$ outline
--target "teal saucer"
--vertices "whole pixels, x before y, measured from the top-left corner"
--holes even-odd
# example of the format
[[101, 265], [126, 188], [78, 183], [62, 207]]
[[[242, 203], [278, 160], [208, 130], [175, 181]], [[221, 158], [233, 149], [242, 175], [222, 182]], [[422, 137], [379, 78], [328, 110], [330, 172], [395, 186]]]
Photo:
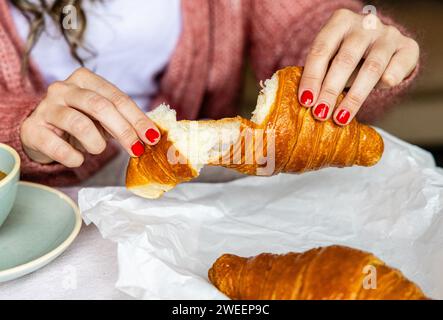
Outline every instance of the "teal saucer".
[[48, 264], [63, 252], [74, 240], [80, 231], [82, 219], [77, 205], [66, 195], [54, 189], [38, 184], [26, 182], [19, 182], [16, 199], [12, 210], [4, 224], [0, 228], [0, 282], [11, 280], [32, 272]]

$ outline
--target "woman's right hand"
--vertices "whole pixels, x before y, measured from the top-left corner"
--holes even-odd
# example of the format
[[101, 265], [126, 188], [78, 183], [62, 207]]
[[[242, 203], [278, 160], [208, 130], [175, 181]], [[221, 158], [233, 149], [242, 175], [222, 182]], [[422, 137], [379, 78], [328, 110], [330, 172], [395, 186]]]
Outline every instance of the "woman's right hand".
[[34, 161], [45, 164], [56, 161], [67, 167], [80, 167], [84, 160], [83, 152], [94, 154], [99, 154], [105, 150], [107, 137], [111, 136], [117, 140], [131, 156], [140, 156], [144, 151], [144, 144], [154, 145], [160, 140], [160, 132], [153, 122], [138, 107], [134, 101], [112, 84], [85, 68], [78, 69], [65, 81], [55, 82], [49, 86], [46, 96], [40, 103], [34, 111], [22, 124], [20, 134], [22, 144], [27, 155]]

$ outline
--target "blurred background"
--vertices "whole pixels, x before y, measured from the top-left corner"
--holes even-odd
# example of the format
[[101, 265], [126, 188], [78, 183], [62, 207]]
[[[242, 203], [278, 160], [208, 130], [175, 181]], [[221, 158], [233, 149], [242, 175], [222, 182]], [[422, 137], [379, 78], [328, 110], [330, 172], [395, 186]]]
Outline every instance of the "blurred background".
[[[379, 10], [390, 16], [396, 21], [415, 33], [418, 41], [421, 46], [421, 53], [423, 60], [420, 74], [411, 91], [389, 112], [381, 119], [373, 124], [400, 138], [430, 151], [433, 155], [439, 166], [443, 166], [443, 0], [427, 0], [423, 1], [415, 0], [381, 0], [368, 2], [368, 4], [373, 4]], [[243, 113], [249, 114], [255, 106], [258, 88], [251, 71], [247, 70], [246, 82], [242, 99]]]

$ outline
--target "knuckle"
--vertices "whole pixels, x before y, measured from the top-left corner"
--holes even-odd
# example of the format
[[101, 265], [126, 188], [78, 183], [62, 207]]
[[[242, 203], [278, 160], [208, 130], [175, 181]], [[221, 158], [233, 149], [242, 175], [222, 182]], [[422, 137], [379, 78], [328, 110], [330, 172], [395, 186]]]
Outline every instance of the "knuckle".
[[321, 57], [325, 56], [328, 51], [328, 46], [326, 42], [322, 41], [315, 41], [312, 45], [309, 52], [309, 55], [316, 57]]
[[334, 12], [333, 17], [337, 18], [350, 17], [353, 12], [348, 9], [344, 8], [339, 8], [341, 9], [338, 9]]
[[49, 156], [53, 159], [59, 162], [65, 162], [68, 158], [68, 153], [69, 153], [65, 145], [61, 143], [57, 142], [53, 142], [55, 143], [50, 144], [49, 149]]
[[127, 126], [118, 134], [119, 140], [123, 141], [127, 141], [128, 143], [129, 144], [136, 140], [137, 138], [137, 137], [132, 127], [128, 126]]
[[48, 95], [47, 93], [46, 95], [43, 99], [38, 105], [35, 109], [26, 120], [39, 118], [39, 117], [47, 112], [47, 109], [51, 109], [49, 108], [53, 105], [51, 103], [47, 103]]
[[396, 37], [400, 35], [401, 35], [400, 31], [395, 27], [391, 25], [387, 25], [386, 28], [386, 33], [387, 35], [392, 37]]
[[106, 147], [106, 143], [104, 142], [97, 144], [96, 148], [95, 152], [96, 150], [96, 154], [100, 154], [105, 151]]
[[85, 160], [83, 156], [82, 156], [80, 157], [79, 157], [77, 161], [75, 161], [72, 165], [71, 163], [71, 167], [79, 167], [83, 164]]
[[134, 123], [134, 128], [135, 128], [140, 131], [144, 130], [148, 127], [148, 123], [146, 119], [142, 118], [138, 118]]
[[131, 101], [130, 100], [129, 96], [121, 92], [115, 91], [117, 92], [113, 92], [111, 96], [111, 100], [117, 108], [127, 104]]
[[353, 53], [349, 50], [342, 50], [342, 51], [338, 53], [335, 60], [337, 64], [339, 64], [341, 67], [352, 68], [356, 66], [358, 62], [358, 60]]
[[31, 145], [31, 141], [33, 141], [32, 145], [34, 145], [38, 142], [38, 136], [33, 135], [33, 128], [35, 127], [31, 122], [33, 121], [28, 118], [22, 124], [20, 128], [20, 138], [23, 144], [27, 145]]
[[70, 80], [74, 82], [78, 82], [81, 83], [83, 79], [90, 77], [91, 71], [84, 67], [78, 67], [68, 78], [68, 80]]
[[323, 93], [331, 97], [336, 97], [341, 93], [338, 90], [330, 86], [325, 86], [322, 91], [323, 91]]
[[105, 114], [111, 107], [110, 103], [103, 97], [99, 95], [94, 93], [87, 99], [90, 107], [91, 112], [95, 115]]
[[352, 108], [356, 108], [360, 107], [363, 103], [364, 100], [362, 96], [358, 94], [354, 93], [348, 93], [346, 96], [347, 104]]
[[29, 133], [30, 141], [32, 141], [31, 146], [36, 147], [34, 148], [40, 149], [48, 143], [46, 137], [37, 131], [38, 132], [35, 132], [31, 129], [29, 129]]
[[311, 82], [316, 82], [320, 80], [319, 76], [312, 73], [305, 72], [304, 74], [303, 72], [303, 79], [305, 80], [309, 80]]
[[32, 122], [31, 118], [28, 118], [24, 120], [20, 128], [20, 133], [23, 134], [28, 134], [32, 127], [34, 127], [29, 123]]
[[411, 38], [407, 38], [407, 44], [410, 48], [418, 53], [420, 50], [420, 49], [419, 45], [417, 41]]
[[60, 94], [60, 92], [64, 90], [67, 86], [64, 82], [60, 81], [55, 81], [49, 85], [47, 90], [48, 94], [49, 95], [53, 95]]
[[92, 154], [93, 154], [97, 155], [102, 153], [106, 148], [106, 142], [102, 139], [98, 140], [95, 140], [93, 145], [90, 145], [88, 151]]
[[365, 68], [368, 72], [373, 74], [378, 78], [380, 78], [382, 75], [384, 71], [384, 65], [381, 61], [381, 59], [376, 58], [372, 58], [365, 61]]
[[388, 74], [383, 74], [382, 79], [381, 79], [383, 83], [389, 87], [393, 87], [399, 84], [400, 80], [399, 79], [395, 74], [391, 73], [386, 73]]
[[76, 69], [73, 74], [74, 77], [78, 77], [80, 78], [85, 77], [89, 75], [91, 71], [88, 69], [84, 67], [80, 67]]
[[82, 135], [83, 136], [88, 134], [91, 130], [93, 125], [92, 122], [79, 115], [74, 115], [70, 120], [69, 125], [74, 135], [78, 136]]

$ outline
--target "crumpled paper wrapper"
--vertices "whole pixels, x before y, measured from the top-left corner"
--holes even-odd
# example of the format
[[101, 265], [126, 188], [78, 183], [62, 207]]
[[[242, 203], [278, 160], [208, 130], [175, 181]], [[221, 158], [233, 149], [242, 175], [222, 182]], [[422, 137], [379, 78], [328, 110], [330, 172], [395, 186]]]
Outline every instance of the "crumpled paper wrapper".
[[380, 130], [385, 142], [385, 152], [379, 164], [370, 168], [356, 167], [343, 169], [331, 168], [299, 175], [282, 174], [272, 177], [248, 177], [226, 183], [189, 183], [181, 185], [158, 200], [141, 199], [121, 187], [82, 189], [79, 194], [79, 204], [86, 222], [93, 222], [104, 237], [118, 243], [119, 277], [115, 287], [136, 298], [149, 299], [226, 299], [207, 279], [207, 271], [218, 257], [224, 253], [252, 256], [263, 252], [284, 253], [291, 251], [303, 251], [319, 246], [340, 244], [372, 252], [388, 264], [401, 270], [405, 276], [419, 284], [428, 296], [435, 299], [443, 299], [443, 170], [435, 166], [432, 156], [424, 150], [404, 142]]

